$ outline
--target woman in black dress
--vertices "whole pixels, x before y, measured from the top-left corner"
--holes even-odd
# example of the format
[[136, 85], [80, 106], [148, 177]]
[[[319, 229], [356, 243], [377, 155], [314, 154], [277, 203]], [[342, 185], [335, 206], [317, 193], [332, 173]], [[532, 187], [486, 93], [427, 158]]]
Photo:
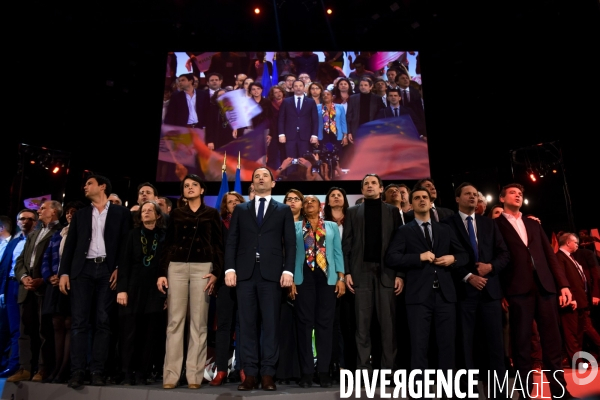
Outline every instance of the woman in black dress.
[[158, 275], [158, 258], [165, 239], [165, 219], [158, 204], [153, 201], [145, 201], [141, 206], [139, 213], [134, 214], [134, 228], [129, 234], [125, 248], [125, 255], [118, 269], [117, 290], [117, 302], [120, 306], [119, 315], [120, 340], [122, 363], [122, 369], [125, 375], [125, 384], [134, 384], [143, 385], [152, 369], [152, 364], [155, 359], [155, 351], [158, 347], [157, 333], [160, 320], [163, 313], [165, 298], [156, 288], [156, 282]]

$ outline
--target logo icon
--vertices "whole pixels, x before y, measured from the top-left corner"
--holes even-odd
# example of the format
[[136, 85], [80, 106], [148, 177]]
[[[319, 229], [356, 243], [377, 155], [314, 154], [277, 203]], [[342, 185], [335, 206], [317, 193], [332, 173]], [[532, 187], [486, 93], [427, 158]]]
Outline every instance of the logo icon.
[[[592, 382], [595, 378], [598, 373], [598, 364], [596, 359], [590, 353], [583, 351], [579, 351], [573, 355], [572, 361], [573, 379], [575, 384], [580, 385], [586, 385]], [[589, 375], [584, 378], [579, 377], [584, 375], [588, 369], [591, 369]], [[581, 361], [577, 365], [577, 361], [582, 359], [586, 361]]]

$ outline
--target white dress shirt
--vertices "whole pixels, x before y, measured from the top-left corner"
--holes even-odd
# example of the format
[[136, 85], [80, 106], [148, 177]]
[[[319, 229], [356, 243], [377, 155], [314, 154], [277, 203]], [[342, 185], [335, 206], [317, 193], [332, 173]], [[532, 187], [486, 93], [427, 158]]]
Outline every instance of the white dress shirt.
[[528, 246], [528, 242], [527, 233], [522, 217], [522, 213], [519, 212], [517, 218], [512, 215], [504, 212], [502, 214], [508, 221], [513, 227], [519, 235], [525, 245]]
[[88, 259], [92, 259], [98, 257], [106, 257], [106, 251], [104, 237], [106, 219], [109, 207], [111, 203], [108, 200], [102, 212], [99, 212], [97, 207], [93, 206], [92, 221], [92, 235], [87, 256]]

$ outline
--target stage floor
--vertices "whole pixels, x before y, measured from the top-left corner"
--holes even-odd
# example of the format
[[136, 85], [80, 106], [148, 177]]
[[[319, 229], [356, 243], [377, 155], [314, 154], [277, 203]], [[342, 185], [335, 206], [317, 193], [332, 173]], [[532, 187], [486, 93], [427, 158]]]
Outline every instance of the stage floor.
[[[253, 400], [273, 400], [273, 396], [285, 395], [287, 400], [327, 400], [340, 398], [340, 389], [339, 385], [326, 389], [321, 388], [317, 385], [310, 388], [300, 388], [297, 384], [285, 385], [278, 385], [278, 391], [268, 391], [258, 390], [247, 392], [237, 391], [237, 384], [228, 384], [214, 388], [206, 383], [200, 389], [194, 390], [189, 389], [185, 386], [169, 390], [162, 389], [162, 384], [158, 384], [142, 386], [122, 386], [116, 385], [100, 387], [86, 386], [80, 390], [69, 389], [65, 384], [47, 384], [28, 382], [22, 382], [18, 384], [6, 383], [6, 379], [0, 379], [0, 389], [2, 393], [2, 399], [13, 400], [119, 400], [159, 400], [163, 399], [176, 400], [186, 400], [197, 399], [200, 394], [203, 400], [215, 400], [251, 398]], [[568, 389], [572, 395], [582, 398], [597, 399], [600, 394], [600, 374], [590, 383], [584, 386], [576, 385], [573, 379], [573, 370], [565, 369], [565, 376]], [[486, 399], [483, 388], [480, 383], [480, 399]], [[549, 389], [546, 382], [544, 391], [544, 395], [547, 399], [549, 395]], [[541, 379], [540, 375], [534, 375], [534, 381], [539, 384]], [[360, 398], [368, 398], [363, 388]], [[513, 399], [518, 399], [518, 392], [514, 392]], [[380, 398], [378, 388], [374, 398]], [[509, 388], [513, 385], [512, 377], [509, 381]], [[357, 398], [353, 392], [351, 398]]]

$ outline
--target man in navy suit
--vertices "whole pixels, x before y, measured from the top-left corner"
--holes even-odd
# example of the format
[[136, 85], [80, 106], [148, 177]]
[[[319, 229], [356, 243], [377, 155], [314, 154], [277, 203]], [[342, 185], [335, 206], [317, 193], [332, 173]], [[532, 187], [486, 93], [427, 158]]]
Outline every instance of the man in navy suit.
[[311, 153], [311, 147], [318, 146], [318, 125], [319, 123], [317, 109], [315, 101], [304, 94], [305, 87], [302, 81], [296, 80], [293, 84], [294, 95], [285, 99], [280, 108], [278, 125], [279, 131], [279, 143], [285, 143], [287, 156], [296, 159], [302, 157], [307, 153]]
[[[501, 300], [503, 296], [499, 276], [510, 260], [510, 255], [498, 227], [494, 224], [492, 219], [475, 214], [478, 202], [478, 191], [472, 184], [465, 182], [458, 186], [455, 192], [459, 212], [441, 221], [450, 226], [469, 255], [469, 263], [455, 271], [455, 283], [458, 299], [458, 317], [462, 332], [462, 343], [466, 369], [478, 369], [474, 359], [475, 324], [483, 326], [485, 334], [482, 341], [487, 352], [488, 362], [484, 364], [502, 380], [505, 374]], [[483, 373], [479, 376], [489, 376]], [[494, 384], [492, 380], [488, 385]]]
[[457, 299], [451, 271], [467, 264], [468, 255], [449, 226], [434, 221], [430, 216], [431, 201], [429, 191], [422, 187], [412, 190], [408, 198], [413, 207], [415, 219], [398, 229], [389, 246], [385, 260], [388, 267], [396, 268], [406, 273], [405, 284], [407, 313], [411, 340], [411, 369], [428, 369], [428, 348], [431, 326], [434, 322], [437, 334], [438, 356], [438, 370], [452, 370], [455, 366], [455, 342], [456, 320], [455, 304]]
[[[564, 269], [560, 267], [549, 240], [538, 222], [528, 218], [523, 218], [520, 211], [523, 201], [523, 186], [515, 182], [502, 188], [499, 199], [504, 206], [504, 213], [494, 220], [501, 232], [510, 253], [510, 262], [506, 268], [502, 281], [506, 300], [508, 301], [514, 364], [522, 379], [532, 370], [531, 343], [533, 320], [537, 323], [543, 355], [544, 370], [548, 370], [547, 375], [552, 396], [565, 399], [572, 397], [567, 390], [561, 363], [562, 358], [561, 354], [562, 344], [559, 328], [559, 319], [557, 303], [563, 308], [571, 306], [572, 296]], [[534, 383], [528, 380], [530, 394]]]
[[[246, 377], [237, 390], [252, 390], [258, 388], [259, 361], [263, 390], [276, 390], [274, 379], [279, 353], [279, 324], [281, 289], [292, 287], [296, 250], [296, 242], [294, 221], [290, 207], [271, 198], [271, 192], [275, 184], [271, 171], [266, 168], [258, 168], [253, 173], [253, 181], [255, 196], [253, 200], [236, 206], [232, 215], [225, 253], [225, 283], [231, 287], [237, 286], [237, 295], [240, 320], [242, 367]], [[262, 326], [261, 355], [259, 356], [258, 346], [259, 328], [256, 323], [260, 312]]]
[[410, 108], [401, 105], [400, 89], [396, 88], [389, 88], [386, 93], [387, 103], [388, 103], [387, 107], [379, 110], [375, 119], [392, 118], [399, 117], [405, 115], [410, 116], [420, 136], [426, 135], [423, 122], [419, 118]]
[[209, 91], [205, 90], [198, 90], [194, 89], [194, 76], [191, 72], [179, 76], [180, 91], [172, 93], [167, 109], [164, 121], [165, 124], [185, 127], [200, 128], [205, 128], [207, 121], [207, 115], [209, 107], [210, 97]]
[[92, 385], [101, 386], [105, 385], [104, 368], [109, 350], [111, 331], [109, 316], [110, 310], [114, 303], [117, 274], [117, 269], [123, 255], [126, 236], [131, 228], [131, 212], [125, 207], [113, 204], [107, 201], [112, 189], [110, 181], [105, 177], [98, 175], [92, 175], [87, 180], [84, 187], [85, 196], [93, 203], [88, 207], [79, 210], [72, 219], [61, 259], [59, 270], [60, 279], [59, 286], [61, 292], [71, 297], [72, 317], [71, 340], [71, 377], [67, 386], [77, 389], [82, 387], [87, 362], [88, 336], [91, 315], [95, 315], [92, 356], [90, 367], [92, 375]]
[[[422, 121], [424, 127], [425, 125], [425, 119], [423, 103], [421, 95], [419, 91], [414, 89], [410, 89], [410, 77], [406, 71], [400, 71], [396, 77], [396, 82], [400, 90], [401, 102], [402, 105], [412, 110], [420, 121]], [[426, 136], [426, 133], [423, 134]]]

